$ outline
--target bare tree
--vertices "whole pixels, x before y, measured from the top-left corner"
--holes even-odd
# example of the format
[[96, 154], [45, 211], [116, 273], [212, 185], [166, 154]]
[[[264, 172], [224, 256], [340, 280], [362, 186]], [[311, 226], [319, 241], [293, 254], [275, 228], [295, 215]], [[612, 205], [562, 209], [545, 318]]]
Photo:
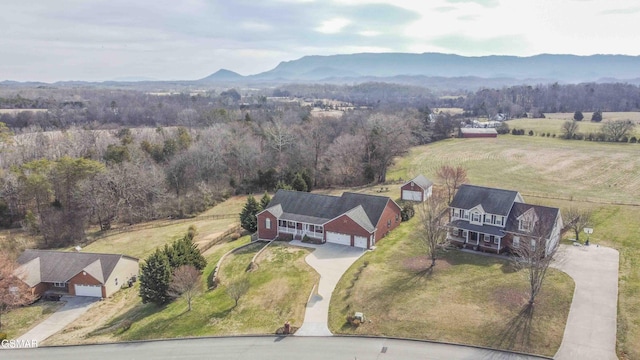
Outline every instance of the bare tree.
[[575, 240], [579, 242], [579, 236], [583, 228], [589, 225], [592, 215], [592, 211], [588, 209], [582, 209], [574, 207], [570, 207], [570, 208], [564, 211], [565, 216], [568, 220], [567, 226], [572, 229], [575, 233]]
[[446, 188], [447, 194], [447, 204], [450, 204], [452, 200], [455, 193], [460, 186], [468, 181], [466, 169], [460, 166], [455, 167], [444, 165], [437, 170], [436, 175]]
[[226, 291], [229, 296], [235, 301], [235, 306], [237, 306], [240, 298], [246, 294], [249, 290], [250, 284], [247, 278], [243, 278], [238, 280], [237, 280], [228, 285]]
[[635, 128], [635, 124], [629, 120], [616, 120], [607, 122], [602, 126], [602, 132], [606, 135], [607, 140], [612, 141], [619, 141], [623, 138]]
[[554, 223], [555, 219], [547, 218], [543, 216], [532, 223], [532, 230], [518, 234], [519, 238], [518, 245], [512, 245], [512, 252], [514, 255], [514, 263], [517, 268], [526, 271], [529, 284], [529, 297], [528, 306], [533, 308], [536, 298], [540, 292], [549, 267], [553, 260], [559, 247], [559, 241], [554, 242], [549, 240], [545, 224]]
[[563, 138], [566, 139], [572, 139], [573, 137], [577, 132], [579, 125], [578, 127], [578, 122], [575, 120], [569, 120], [564, 122], [561, 129], [563, 133]]
[[15, 272], [17, 265], [14, 259], [10, 257], [8, 253], [0, 253], [0, 329], [2, 326], [1, 316], [16, 307], [28, 304], [34, 301], [35, 297], [30, 290], [27, 284], [22, 281]]
[[182, 296], [186, 298], [188, 305], [188, 311], [191, 311], [192, 307], [192, 298], [202, 290], [202, 283], [200, 280], [201, 272], [191, 265], [182, 265], [174, 270], [168, 293], [172, 298], [177, 298]]
[[430, 272], [436, 266], [437, 250], [446, 245], [447, 239], [447, 228], [446, 230], [448, 204], [445, 201], [445, 195], [440, 191], [435, 191], [430, 198], [423, 203], [419, 210], [421, 222], [421, 227], [420, 237], [426, 249], [427, 255], [431, 258]]

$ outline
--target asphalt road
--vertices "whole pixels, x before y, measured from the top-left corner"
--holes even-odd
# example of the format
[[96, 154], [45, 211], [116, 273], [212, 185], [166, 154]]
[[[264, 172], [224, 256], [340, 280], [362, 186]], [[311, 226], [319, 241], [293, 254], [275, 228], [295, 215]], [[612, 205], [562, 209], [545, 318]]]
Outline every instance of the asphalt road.
[[543, 359], [535, 356], [528, 356], [455, 345], [432, 343], [417, 341], [375, 338], [331, 337], [283, 337], [266, 336], [256, 337], [202, 338], [113, 344], [60, 347], [45, 347], [33, 349], [0, 350], [0, 359], [39, 360], [45, 359], [49, 360], [122, 359], [214, 359], [229, 360], [238, 359], [285, 360], [290, 359], [321, 360], [332, 359], [357, 360], [387, 359], [454, 360], [488, 360]]

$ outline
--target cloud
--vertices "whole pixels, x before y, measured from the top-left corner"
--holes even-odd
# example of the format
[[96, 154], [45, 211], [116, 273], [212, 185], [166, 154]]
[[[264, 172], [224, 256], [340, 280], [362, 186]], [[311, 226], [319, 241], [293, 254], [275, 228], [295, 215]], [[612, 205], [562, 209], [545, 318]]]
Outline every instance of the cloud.
[[518, 35], [493, 37], [489, 38], [478, 38], [456, 34], [450, 34], [431, 39], [429, 43], [443, 49], [460, 54], [478, 55], [491, 54], [511, 54], [526, 50], [529, 42], [522, 36]]
[[494, 8], [500, 5], [500, 4], [499, 0], [445, 0], [449, 3], [459, 4], [460, 3], [472, 3], [485, 7], [490, 8]]
[[640, 12], [640, 7], [632, 7], [628, 8], [624, 8], [614, 9], [605, 10], [600, 12], [601, 15], [630, 15], [635, 14]]
[[323, 21], [321, 25], [315, 30], [321, 33], [328, 34], [335, 34], [339, 33], [347, 26], [352, 22], [348, 19], [340, 18], [335, 18], [329, 20]]

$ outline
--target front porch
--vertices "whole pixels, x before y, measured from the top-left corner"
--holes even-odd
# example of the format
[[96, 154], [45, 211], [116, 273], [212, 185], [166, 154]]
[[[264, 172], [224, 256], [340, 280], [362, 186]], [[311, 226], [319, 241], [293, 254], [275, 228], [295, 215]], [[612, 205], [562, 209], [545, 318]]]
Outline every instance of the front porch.
[[293, 240], [302, 240], [306, 236], [313, 240], [322, 242], [324, 238], [324, 229], [322, 225], [319, 225], [301, 222], [284, 220], [278, 220], [278, 234], [289, 234], [293, 235]]
[[502, 252], [507, 248], [502, 236], [498, 236], [496, 233], [474, 231], [466, 229], [452, 227], [447, 234], [447, 238], [450, 243], [461, 248], [498, 254]]

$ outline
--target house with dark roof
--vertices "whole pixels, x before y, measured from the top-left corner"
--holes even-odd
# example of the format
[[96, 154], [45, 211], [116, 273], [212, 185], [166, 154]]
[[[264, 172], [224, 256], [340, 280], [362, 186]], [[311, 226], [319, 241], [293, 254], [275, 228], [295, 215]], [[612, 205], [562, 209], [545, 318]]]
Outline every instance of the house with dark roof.
[[402, 185], [401, 188], [401, 200], [422, 202], [427, 200], [432, 194], [433, 182], [429, 180], [423, 175], [418, 175], [418, 176]]
[[499, 254], [507, 251], [511, 251], [523, 246], [535, 247], [545, 245], [545, 255], [559, 243], [563, 226], [560, 210], [556, 208], [526, 204], [518, 191], [507, 190], [464, 184], [459, 188], [450, 205], [450, 221], [448, 225], [448, 239], [452, 244], [462, 247]]
[[399, 225], [401, 218], [401, 209], [398, 204], [388, 197], [346, 192], [339, 196], [326, 195], [295, 191], [278, 190], [267, 207], [257, 215], [258, 231], [258, 239], [269, 240], [282, 237], [300, 240], [307, 238], [323, 243], [327, 242], [368, 249], [373, 246], [389, 232]]
[[42, 250], [26, 250], [17, 258], [18, 267], [14, 273], [30, 287], [33, 294], [39, 296], [50, 293], [78, 296], [85, 296], [105, 298], [110, 296], [130, 280], [137, 277], [139, 267], [137, 258], [124, 255]]

